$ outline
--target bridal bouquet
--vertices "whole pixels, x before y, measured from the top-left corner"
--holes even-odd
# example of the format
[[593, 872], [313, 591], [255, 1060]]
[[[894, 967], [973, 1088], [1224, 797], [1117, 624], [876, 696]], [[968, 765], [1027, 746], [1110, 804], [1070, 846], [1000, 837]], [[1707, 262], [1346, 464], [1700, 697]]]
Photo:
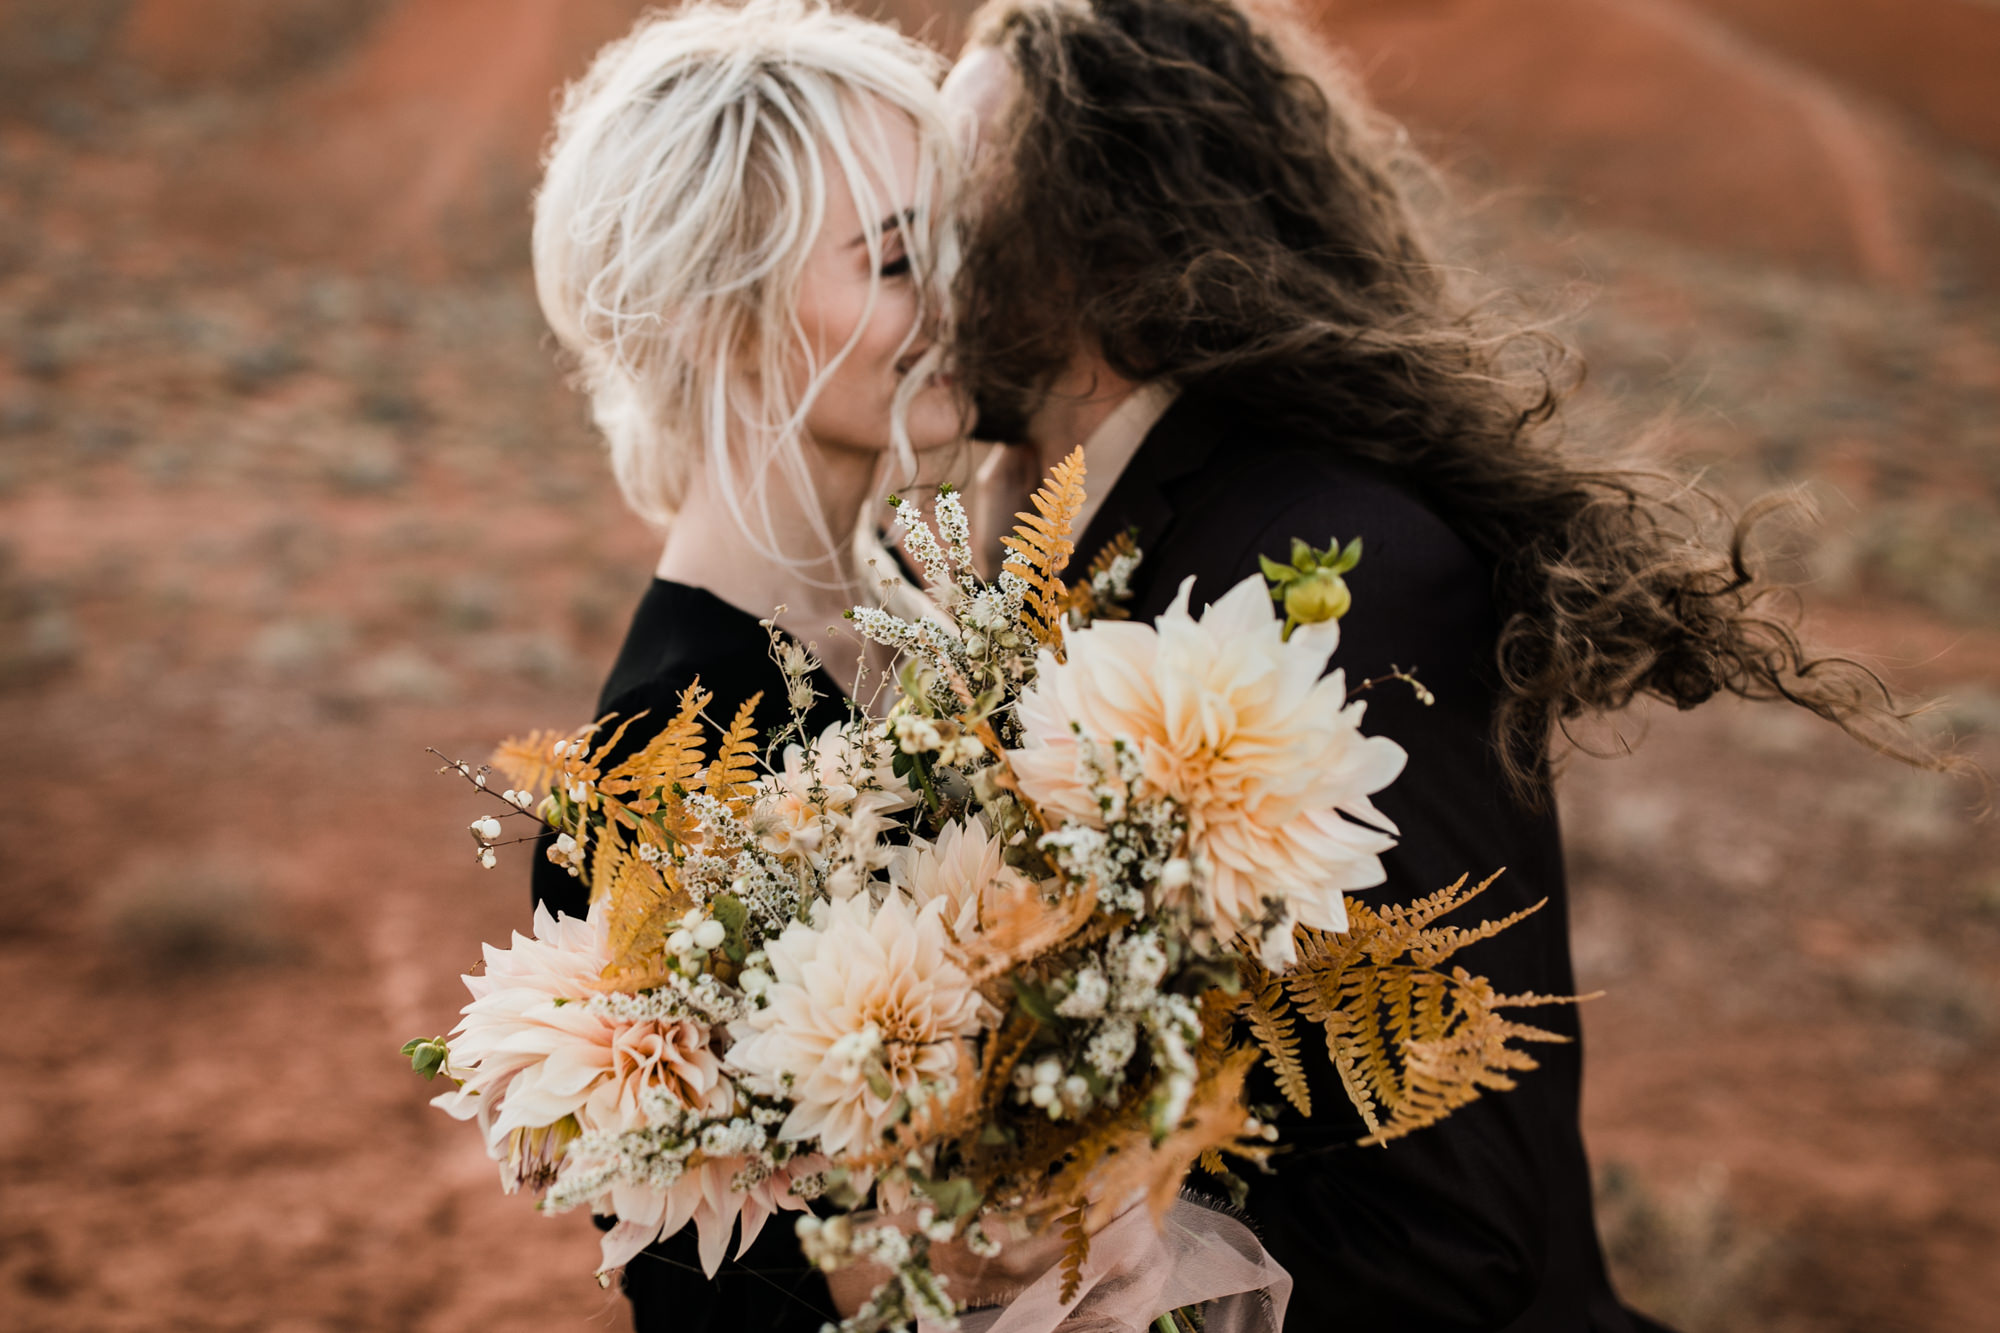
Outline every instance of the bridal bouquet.
[[1229, 1189], [1231, 1159], [1264, 1168], [1278, 1133], [1246, 1100], [1245, 1075], [1268, 1060], [1284, 1096], [1310, 1111], [1297, 1021], [1311, 1023], [1374, 1143], [1434, 1122], [1534, 1062], [1509, 1041], [1553, 1038], [1499, 1012], [1544, 997], [1503, 995], [1445, 960], [1515, 918], [1462, 928], [1433, 923], [1480, 891], [1464, 881], [1407, 907], [1348, 904], [1343, 891], [1379, 884], [1395, 831], [1369, 800], [1404, 767], [1403, 750], [1362, 730], [1364, 708], [1329, 662], [1358, 549], [1296, 552], [1195, 615], [1186, 589], [1155, 627], [1125, 619], [1119, 604], [1140, 554], [1123, 540], [1065, 584], [1084, 481], [1080, 453], [1053, 470], [992, 583], [974, 573], [965, 511], [948, 491], [907, 536], [939, 614], [912, 621], [857, 607], [856, 628], [899, 653], [891, 708], [805, 735], [814, 661], [773, 634], [794, 723], [774, 738], [753, 735], [751, 700], [710, 739], [699, 686], [642, 746], [620, 745], [635, 717], [504, 744], [492, 763], [509, 785], [492, 792], [487, 768], [450, 764], [500, 803], [471, 827], [487, 865], [509, 815], [540, 820], [558, 834], [549, 854], [589, 881], [587, 918], [536, 916], [534, 935], [492, 948], [453, 1034], [405, 1047], [420, 1071], [455, 1083], [435, 1104], [478, 1125], [508, 1189], [531, 1186], [551, 1211], [583, 1208], [616, 1221], [603, 1240], [604, 1274], [691, 1222], [711, 1274], [737, 1231], [745, 1249], [775, 1213], [793, 1211], [805, 1256], [829, 1273], [858, 1263], [877, 1279], [846, 1333], [953, 1322], [958, 1309], [941, 1255], [991, 1255], [1007, 1240], [1056, 1237], [1056, 1317], [1076, 1302], [1094, 1242], [1112, 1223], [1162, 1218], [1197, 1164]]

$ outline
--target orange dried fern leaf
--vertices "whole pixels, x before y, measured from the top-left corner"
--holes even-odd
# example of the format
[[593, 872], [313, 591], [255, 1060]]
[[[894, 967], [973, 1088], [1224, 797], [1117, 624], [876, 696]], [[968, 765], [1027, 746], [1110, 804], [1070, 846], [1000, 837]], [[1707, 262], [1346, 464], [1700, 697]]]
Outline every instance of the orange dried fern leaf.
[[1121, 1125], [1122, 1139], [1092, 1164], [1083, 1181], [1093, 1209], [1093, 1225], [1102, 1225], [1134, 1197], [1144, 1197], [1157, 1219], [1170, 1207], [1191, 1168], [1206, 1150], [1262, 1160], [1269, 1146], [1245, 1137], [1248, 1114], [1243, 1102], [1244, 1082], [1258, 1055], [1254, 1049], [1238, 1049], [1220, 1068], [1200, 1078], [1178, 1123], [1156, 1144], [1141, 1122], [1135, 1126], [1128, 1116]]
[[1002, 538], [1002, 544], [1010, 553], [1004, 566], [1026, 581], [1025, 607], [1037, 641], [1061, 651], [1062, 621], [1069, 590], [1060, 577], [1074, 551], [1071, 529], [1085, 499], [1083, 451], [1080, 447], [1052, 468], [1049, 478], [1030, 499], [1035, 512], [1016, 514], [1020, 522], [1012, 533]]
[[1089, 1232], [1086, 1228], [1084, 1210], [1080, 1207], [1073, 1210], [1062, 1219], [1060, 1234], [1066, 1243], [1061, 1262], [1063, 1281], [1060, 1298], [1066, 1305], [1073, 1300], [1081, 1284], [1083, 1268], [1088, 1259], [1091, 1245]]
[[[713, 696], [696, 681], [683, 690], [675, 716], [651, 740], [604, 776], [599, 789], [609, 796], [636, 792], [644, 797], [689, 781], [703, 764], [704, 739], [701, 711]], [[607, 742], [596, 757], [601, 762], [608, 757], [612, 742]]]
[[587, 732], [562, 732], [535, 730], [525, 736], [505, 740], [495, 750], [490, 760], [491, 766], [505, 777], [512, 786], [533, 793], [548, 793], [566, 768], [564, 760], [553, 753], [556, 743], [581, 739]]
[[1097, 904], [1092, 892], [1065, 892], [1053, 902], [1045, 901], [1038, 886], [1023, 885], [1010, 890], [992, 893], [980, 904], [981, 920], [978, 966], [971, 973], [975, 985], [1002, 976], [1024, 961], [1046, 953], [1074, 938], [1089, 925]]
[[720, 745], [708, 768], [705, 787], [709, 795], [727, 804], [740, 815], [747, 808], [749, 791], [757, 779], [756, 729], [752, 720], [763, 693], [757, 692], [740, 706], [724, 734]]
[[667, 941], [693, 901], [673, 879], [669, 865], [649, 865], [628, 853], [616, 839], [606, 838], [600, 843], [593, 865], [593, 898], [603, 898], [609, 960], [599, 977], [604, 989], [633, 992], [662, 984], [669, 970]]
[[1121, 620], [1130, 618], [1130, 612], [1117, 596], [1101, 597], [1096, 586], [1099, 579], [1109, 573], [1120, 558], [1136, 558], [1139, 549], [1131, 532], [1127, 531], [1118, 534], [1101, 548], [1088, 564], [1083, 577], [1070, 585], [1064, 601], [1064, 610], [1087, 620]]
[[1256, 1038], [1284, 1096], [1302, 1114], [1311, 1115], [1311, 1100], [1305, 1072], [1299, 1056], [1299, 1040], [1294, 1028], [1284, 982], [1277, 976], [1257, 967], [1255, 975], [1247, 978], [1241, 997], [1242, 1009], [1252, 1034]]
[[1491, 878], [1468, 889], [1465, 879], [1409, 905], [1379, 907], [1350, 903], [1348, 930], [1337, 935], [1301, 928], [1297, 933], [1299, 963], [1282, 977], [1284, 990], [1302, 1015], [1324, 1028], [1328, 1053], [1368, 1132], [1363, 1143], [1383, 1143], [1437, 1122], [1487, 1091], [1513, 1087], [1512, 1074], [1537, 1065], [1516, 1043], [1567, 1039], [1505, 1017], [1499, 1009], [1560, 1001], [1538, 995], [1505, 996], [1461, 967], [1445, 972], [1438, 965], [1458, 949], [1501, 932], [1539, 908], [1541, 904], [1471, 927], [1432, 925], [1438, 918], [1471, 900], [1493, 882]]

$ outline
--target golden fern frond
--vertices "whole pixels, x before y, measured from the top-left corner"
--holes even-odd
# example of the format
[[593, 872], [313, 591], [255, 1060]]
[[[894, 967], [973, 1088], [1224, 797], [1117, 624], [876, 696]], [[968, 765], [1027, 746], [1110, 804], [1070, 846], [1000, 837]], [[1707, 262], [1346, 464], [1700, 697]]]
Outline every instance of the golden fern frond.
[[1085, 1225], [1085, 1211], [1079, 1206], [1062, 1219], [1060, 1234], [1066, 1243], [1061, 1262], [1063, 1278], [1060, 1300], [1066, 1305], [1073, 1300], [1081, 1284], [1083, 1268], [1088, 1259], [1090, 1250], [1090, 1237]]
[[1010, 554], [1004, 564], [1027, 583], [1025, 605], [1036, 640], [1061, 652], [1062, 618], [1069, 591], [1060, 576], [1074, 550], [1070, 529], [1083, 504], [1085, 468], [1081, 446], [1052, 468], [1048, 481], [1030, 498], [1036, 514], [1018, 513], [1019, 525], [1001, 541]]
[[1218, 1068], [1234, 1048], [1234, 1029], [1239, 1000], [1220, 987], [1213, 987], [1203, 992], [1199, 1004], [1200, 1037], [1195, 1051], [1197, 1067], [1204, 1071]]
[[594, 854], [589, 858], [589, 902], [593, 905], [606, 899], [626, 862], [631, 859], [620, 838], [611, 832], [598, 839]]
[[578, 733], [535, 730], [522, 737], [507, 739], [497, 747], [490, 760], [491, 766], [505, 777], [513, 787], [536, 793], [547, 793], [555, 786], [557, 777], [565, 768], [564, 762], [553, 755], [553, 748], [559, 742], [576, 739]]
[[1010, 1084], [1013, 1073], [1039, 1026], [1035, 1019], [1023, 1013], [1016, 1013], [987, 1041], [980, 1078], [980, 1098], [977, 1108], [979, 1123], [984, 1124], [992, 1121]]
[[1123, 1139], [1086, 1173], [1084, 1185], [1093, 1210], [1092, 1224], [1101, 1226], [1133, 1197], [1143, 1194], [1157, 1219], [1172, 1204], [1189, 1170], [1205, 1151], [1227, 1152], [1259, 1161], [1269, 1153], [1268, 1145], [1244, 1137], [1248, 1114], [1243, 1102], [1244, 1079], [1258, 1058], [1256, 1050], [1238, 1049], [1219, 1069], [1199, 1079], [1178, 1124], [1156, 1145], [1142, 1122], [1135, 1126], [1127, 1115]]
[[1432, 926], [1432, 922], [1481, 896], [1504, 872], [1504, 867], [1468, 889], [1465, 875], [1451, 885], [1413, 903], [1366, 908], [1377, 918], [1369, 933], [1368, 947], [1372, 957], [1391, 958], [1406, 952], [1426, 965], [1435, 965], [1459, 949], [1495, 935], [1542, 908], [1546, 899], [1497, 920], [1489, 920], [1472, 927]]
[[1096, 589], [1097, 580], [1109, 572], [1119, 559], [1138, 556], [1137, 541], [1129, 530], [1118, 534], [1101, 548], [1088, 564], [1083, 577], [1070, 585], [1064, 601], [1064, 610], [1078, 615], [1086, 620], [1129, 620], [1130, 612], [1119, 597], [1101, 598]]
[[665, 983], [669, 953], [666, 942], [694, 900], [674, 882], [670, 866], [646, 864], [630, 854], [614, 839], [603, 839], [593, 869], [593, 896], [603, 896], [609, 960], [599, 977], [605, 989], [633, 992]]
[[705, 785], [709, 795], [729, 805], [740, 814], [745, 806], [748, 791], [757, 779], [756, 729], [752, 720], [763, 693], [758, 691], [740, 706], [724, 734], [720, 745], [709, 765]]
[[1299, 1040], [1294, 1030], [1284, 982], [1278, 977], [1258, 967], [1259, 974], [1248, 979], [1241, 994], [1241, 1002], [1253, 1036], [1257, 1039], [1285, 1098], [1302, 1114], [1311, 1115], [1311, 1099], [1304, 1069], [1299, 1057]]
[[696, 679], [682, 691], [675, 716], [650, 741], [605, 775], [599, 787], [609, 795], [633, 791], [649, 795], [656, 789], [687, 782], [702, 767], [704, 738], [700, 713], [712, 696]]
[[1536, 1068], [1538, 1063], [1524, 1051], [1508, 1044], [1511, 1040], [1566, 1041], [1565, 1037], [1507, 1019], [1495, 1010], [1500, 999], [1482, 979], [1471, 976], [1461, 968], [1453, 971], [1453, 1004], [1450, 1021], [1436, 1026], [1437, 1035], [1411, 1041], [1405, 1050], [1405, 1079], [1401, 1100], [1388, 1119], [1361, 1141], [1366, 1144], [1380, 1144], [1435, 1123], [1477, 1098], [1483, 1090], [1505, 1091], [1516, 1086], [1512, 1074]]
[[1433, 926], [1438, 918], [1470, 901], [1494, 881], [1492, 877], [1468, 890], [1466, 879], [1408, 905], [1379, 907], [1350, 903], [1348, 930], [1337, 935], [1303, 928], [1296, 932], [1298, 963], [1282, 977], [1283, 988], [1301, 1014], [1324, 1027], [1330, 1057], [1368, 1132], [1361, 1142], [1377, 1145], [1437, 1122], [1487, 1091], [1513, 1087], [1512, 1073], [1537, 1067], [1535, 1060], [1512, 1042], [1568, 1040], [1560, 1035], [1506, 1018], [1499, 1009], [1564, 1001], [1537, 995], [1508, 996], [1496, 993], [1489, 982], [1459, 967], [1446, 974], [1437, 965], [1457, 949], [1499, 933], [1539, 908], [1540, 904], [1473, 927]]

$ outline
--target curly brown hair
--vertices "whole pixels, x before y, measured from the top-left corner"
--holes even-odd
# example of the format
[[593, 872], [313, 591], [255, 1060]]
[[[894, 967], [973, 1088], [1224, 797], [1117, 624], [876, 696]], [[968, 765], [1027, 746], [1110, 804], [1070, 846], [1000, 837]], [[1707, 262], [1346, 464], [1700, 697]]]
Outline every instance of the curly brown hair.
[[[974, 19], [972, 42], [1004, 51], [1022, 83], [1000, 139], [1001, 175], [970, 231], [958, 295], [958, 361], [998, 439], [1021, 422], [1080, 350], [1096, 350], [1119, 376], [1219, 394], [1278, 438], [1309, 441], [1388, 469], [1491, 561], [1500, 620], [1495, 743], [1519, 795], [1542, 798], [1553, 730], [1574, 716], [1621, 708], [1645, 694], [1687, 709], [1723, 692], [1802, 705], [1883, 752], [1927, 768], [1956, 767], [1909, 728], [1911, 714], [1870, 670], [1847, 658], [1810, 656], [1796, 633], [1797, 616], [1745, 558], [1748, 530], [1774, 506], [1760, 502], [1732, 521], [1714, 498], [1655, 472], [1585, 465], [1548, 430], [1577, 377], [1575, 360], [1557, 338], [1468, 295], [1425, 231], [1415, 183], [1433, 179], [1399, 127], [1373, 112], [1344, 72], [1285, 35], [1296, 59], [1225, 0], [991, 0]], [[1720, 518], [1728, 538], [1708, 539]]]

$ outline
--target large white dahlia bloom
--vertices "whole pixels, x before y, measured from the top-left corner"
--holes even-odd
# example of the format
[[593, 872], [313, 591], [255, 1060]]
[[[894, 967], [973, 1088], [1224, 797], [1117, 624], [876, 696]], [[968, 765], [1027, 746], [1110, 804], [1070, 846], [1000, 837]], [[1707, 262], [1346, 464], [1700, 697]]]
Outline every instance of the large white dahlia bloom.
[[1360, 733], [1365, 704], [1347, 700], [1343, 671], [1321, 674], [1339, 641], [1337, 621], [1298, 627], [1288, 642], [1262, 579], [1252, 575], [1195, 618], [1187, 611], [1192, 578], [1155, 625], [1102, 621], [1067, 635], [1067, 661], [1042, 653], [1035, 685], [1019, 701], [1025, 746], [1009, 755], [1024, 790], [1050, 814], [1098, 827], [1104, 820], [1089, 771], [1091, 754], [1116, 785], [1115, 741], [1134, 747], [1144, 773], [1140, 784], [1181, 804], [1190, 822], [1190, 849], [1204, 871], [1194, 880], [1214, 921], [1245, 930], [1276, 917], [1278, 927], [1261, 933], [1267, 963], [1293, 962], [1292, 923], [1337, 931], [1347, 925], [1342, 891], [1380, 884], [1386, 876], [1378, 856], [1394, 844], [1394, 829], [1368, 799], [1400, 774], [1406, 755], [1393, 741]]
[[976, 818], [947, 822], [934, 842], [913, 836], [893, 853], [888, 869], [890, 884], [920, 907], [940, 899], [945, 902], [944, 915], [960, 945], [969, 945], [980, 927], [982, 905], [993, 901], [996, 894], [1015, 893], [1032, 888], [1032, 880], [1003, 861], [1004, 845]]
[[823, 1152], [834, 1155], [875, 1147], [900, 1098], [920, 1083], [947, 1080], [958, 1065], [960, 1041], [978, 1031], [982, 1004], [951, 943], [944, 920], [949, 900], [941, 897], [920, 908], [895, 895], [874, 909], [864, 894], [817, 907], [814, 924], [794, 923], [765, 947], [774, 979], [765, 1005], [731, 1027], [736, 1040], [729, 1057], [749, 1085], [788, 1096], [795, 1104], [778, 1132], [785, 1141], [818, 1140]]

